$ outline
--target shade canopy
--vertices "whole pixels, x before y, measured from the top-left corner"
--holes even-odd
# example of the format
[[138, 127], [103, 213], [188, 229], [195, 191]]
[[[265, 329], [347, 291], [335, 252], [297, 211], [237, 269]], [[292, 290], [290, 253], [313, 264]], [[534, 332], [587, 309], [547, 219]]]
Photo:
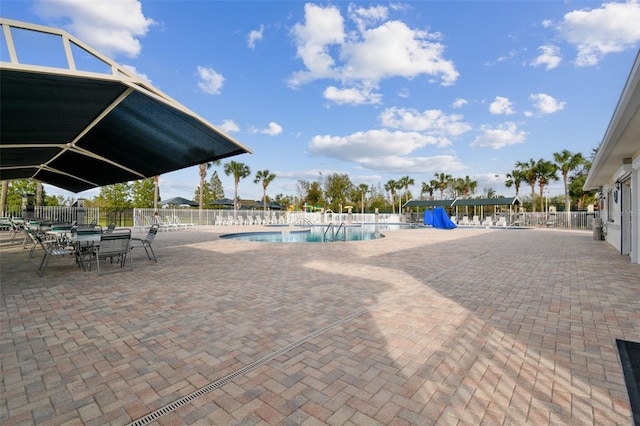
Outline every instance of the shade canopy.
[[161, 201], [157, 204], [164, 205], [184, 205], [193, 206], [191, 207], [199, 206], [199, 203], [187, 199], [182, 197], [175, 197], [170, 199]]
[[216, 200], [212, 202], [208, 203], [209, 205], [226, 206], [234, 206], [234, 201], [228, 198], [221, 198], [223, 199]]
[[403, 208], [412, 207], [444, 207], [477, 206], [520, 205], [522, 201], [517, 197], [503, 197], [499, 198], [457, 198], [453, 200], [411, 200], [404, 204]]
[[[146, 178], [251, 151], [184, 106], [152, 86], [146, 81], [97, 52], [62, 30], [0, 18], [6, 45], [1, 50], [7, 51], [10, 58], [0, 57], [0, 120], [2, 124], [0, 138], [0, 176], [1, 180], [31, 178], [74, 192], [110, 184]], [[30, 58], [27, 46], [14, 44], [14, 37], [22, 41], [24, 31], [53, 38], [59, 44], [64, 64], [54, 66], [26, 62], [21, 58]]]

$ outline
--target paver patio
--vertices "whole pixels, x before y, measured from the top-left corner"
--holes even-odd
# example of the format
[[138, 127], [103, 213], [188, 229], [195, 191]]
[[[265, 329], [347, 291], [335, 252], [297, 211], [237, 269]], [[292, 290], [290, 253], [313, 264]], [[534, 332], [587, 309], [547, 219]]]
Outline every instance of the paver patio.
[[134, 251], [134, 269], [102, 276], [76, 268], [71, 259], [52, 259], [42, 279], [36, 273], [43, 252], [37, 251], [32, 261], [20, 244], [8, 244], [7, 233], [0, 234], [1, 327], [0, 346], [0, 421], [4, 424], [146, 424], [148, 414], [162, 408], [149, 424], [300, 424], [304, 425], [439, 424], [632, 424], [630, 407], [615, 340], [640, 341], [640, 266], [631, 264], [607, 243], [593, 240], [590, 232], [539, 230], [428, 229], [387, 231], [384, 239], [343, 243], [256, 243], [218, 238], [235, 228], [208, 227], [196, 230], [159, 233], [154, 243], [158, 264], [148, 260], [143, 250]]

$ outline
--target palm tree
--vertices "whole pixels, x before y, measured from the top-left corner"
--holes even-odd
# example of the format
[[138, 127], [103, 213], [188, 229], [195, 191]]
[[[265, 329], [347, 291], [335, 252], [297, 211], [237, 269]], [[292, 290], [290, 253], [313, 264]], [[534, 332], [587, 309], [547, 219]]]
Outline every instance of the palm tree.
[[580, 166], [585, 164], [586, 160], [581, 153], [572, 153], [566, 149], [560, 152], [553, 153], [555, 164], [562, 174], [564, 186], [564, 190], [565, 212], [569, 213], [570, 209], [570, 200], [568, 192], [568, 174]]
[[224, 166], [224, 171], [227, 176], [234, 175], [234, 220], [237, 214], [238, 198], [237, 190], [240, 179], [245, 178], [250, 175], [250, 168], [245, 164], [233, 161], [228, 162]]
[[200, 186], [199, 197], [199, 207], [201, 211], [203, 207], [204, 193], [204, 189], [205, 181], [207, 174], [207, 170], [214, 166], [220, 166], [220, 160], [214, 160], [216, 161], [204, 163], [199, 165]]
[[395, 214], [395, 197], [394, 199], [396, 189], [397, 187], [397, 182], [394, 180], [389, 180], [384, 186], [385, 190], [389, 191], [391, 196], [392, 214]]
[[519, 189], [522, 182], [527, 180], [522, 170], [515, 169], [510, 172], [506, 174], [506, 178], [505, 185], [508, 188], [515, 187], [516, 197], [520, 196], [519, 195]]
[[408, 202], [408, 198], [409, 188], [410, 185], [414, 185], [415, 182], [413, 178], [411, 178], [408, 176], [403, 176], [398, 182], [398, 183], [405, 191], [405, 203]]
[[520, 171], [526, 182], [528, 182], [531, 187], [532, 207], [532, 213], [535, 213], [536, 206], [535, 205], [535, 185], [537, 181], [538, 177], [537, 170], [537, 162], [532, 158], [527, 162], [516, 162], [516, 166]]
[[462, 180], [461, 185], [462, 192], [465, 198], [468, 198], [470, 193], [474, 193], [477, 188], [477, 181], [471, 180], [468, 175]]
[[255, 184], [262, 182], [263, 190], [263, 206], [265, 213], [267, 209], [266, 194], [268, 185], [275, 179], [276, 175], [272, 173], [265, 169], [266, 170], [258, 171], [256, 174], [254, 181]]
[[543, 212], [544, 210], [544, 199], [543, 194], [544, 188], [550, 180], [559, 180], [556, 174], [557, 168], [553, 162], [541, 159], [536, 163], [537, 169], [537, 177], [539, 185], [540, 193], [540, 211]]
[[[365, 201], [364, 196], [368, 191], [369, 193], [369, 185], [362, 183], [357, 186], [361, 194], [361, 213], [364, 214], [364, 205]], [[363, 220], [364, 222], [364, 217]]]
[[199, 221], [202, 225], [203, 206], [204, 200], [204, 187], [208, 168], [209, 170], [213, 165], [220, 166], [220, 160], [216, 160], [216, 161], [199, 164], [199, 169], [200, 182], [199, 191]]
[[444, 195], [444, 190], [447, 186], [452, 180], [453, 179], [451, 175], [443, 173], [435, 173], [435, 176], [437, 180], [438, 188], [440, 189], [441, 195], [441, 200], [443, 199]]
[[423, 195], [426, 193], [430, 194], [429, 195], [429, 199], [432, 200], [433, 198], [433, 192], [434, 192], [436, 188], [434, 184], [433, 183], [434, 181], [429, 182], [431, 183], [423, 182], [422, 181], [421, 195]]

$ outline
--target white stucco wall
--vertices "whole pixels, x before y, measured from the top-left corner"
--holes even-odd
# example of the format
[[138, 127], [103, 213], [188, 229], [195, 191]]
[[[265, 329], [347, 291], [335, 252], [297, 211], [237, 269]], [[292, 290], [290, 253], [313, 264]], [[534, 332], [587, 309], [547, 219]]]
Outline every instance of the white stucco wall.
[[601, 205], [601, 215], [607, 242], [613, 246], [623, 255], [629, 255], [632, 263], [640, 263], [640, 207], [640, 149], [633, 158], [631, 164], [625, 164], [619, 168], [602, 190], [604, 196], [603, 205]]

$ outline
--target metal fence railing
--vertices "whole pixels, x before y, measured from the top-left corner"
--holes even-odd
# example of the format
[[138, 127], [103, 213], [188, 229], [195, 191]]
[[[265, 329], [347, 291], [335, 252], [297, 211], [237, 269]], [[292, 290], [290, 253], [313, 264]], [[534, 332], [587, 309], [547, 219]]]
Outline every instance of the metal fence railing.
[[[176, 216], [180, 222], [201, 225], [258, 224], [300, 224], [304, 222], [316, 224], [343, 223], [423, 223], [424, 212], [415, 212], [402, 214], [382, 213], [348, 213], [318, 212], [262, 210], [202, 209], [186, 208], [164, 208], [158, 211], [163, 222]], [[90, 207], [84, 208], [61, 206], [35, 206], [32, 218], [58, 222], [70, 222], [77, 220], [81, 223], [90, 223], [95, 221], [102, 227], [112, 223], [119, 227], [128, 227], [135, 226], [134, 215], [147, 224], [146, 217], [152, 218], [154, 213], [152, 208], [117, 209]], [[507, 226], [540, 227], [589, 230], [593, 228], [594, 218], [599, 217], [599, 212], [577, 211], [568, 212], [506, 212], [490, 216], [493, 224], [503, 217]], [[2, 213], [2, 217], [22, 217], [24, 212], [21, 206], [8, 206]], [[460, 225], [463, 220], [463, 213], [450, 215]], [[483, 224], [486, 216], [479, 215], [479, 221]], [[473, 216], [469, 214], [468, 218], [471, 222]]]

